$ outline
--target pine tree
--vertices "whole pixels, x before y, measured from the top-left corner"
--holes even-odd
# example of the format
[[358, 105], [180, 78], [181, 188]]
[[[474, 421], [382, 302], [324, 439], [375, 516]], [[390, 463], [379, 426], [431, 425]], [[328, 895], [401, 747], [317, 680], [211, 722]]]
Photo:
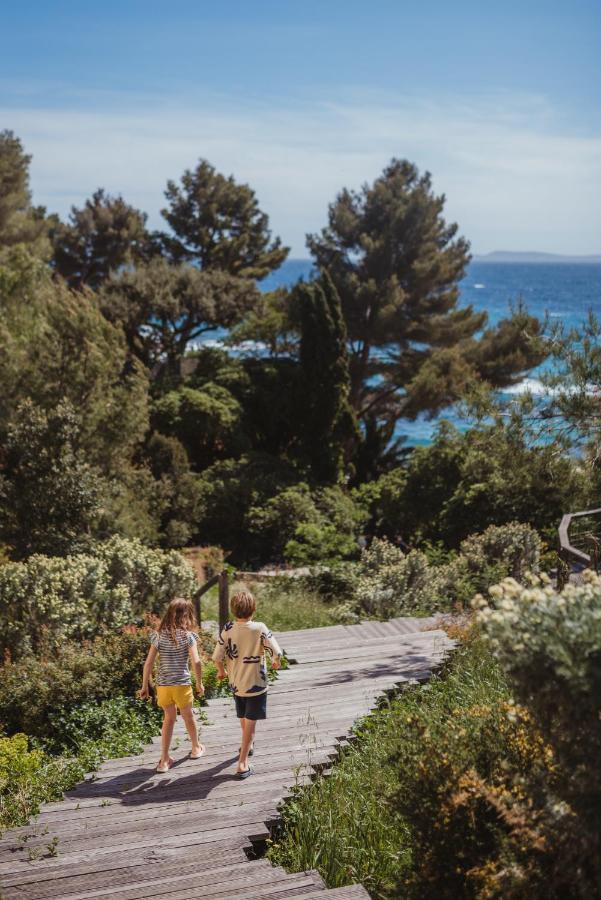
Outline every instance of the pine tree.
[[351, 402], [360, 420], [380, 421], [381, 430], [392, 432], [395, 422], [403, 416], [413, 418], [421, 412], [435, 413], [459, 398], [476, 378], [487, 378], [495, 388], [508, 384], [545, 357], [538, 339], [539, 321], [522, 313], [516, 328], [502, 323], [478, 339], [474, 336], [486, 325], [486, 312], [476, 313], [471, 306], [458, 308], [460, 282], [470, 258], [468, 241], [458, 236], [458, 225], [447, 223], [442, 214], [446, 197], [433, 194], [430, 174], [421, 175], [412, 163], [394, 159], [372, 186], [364, 185], [360, 192], [342, 191], [329, 209], [329, 225], [318, 235], [308, 235], [307, 244], [320, 269], [328, 271], [340, 296], [350, 344]]
[[170, 179], [165, 194], [169, 205], [161, 212], [173, 231], [172, 235], [161, 234], [157, 236], [174, 262], [186, 261], [194, 263], [204, 271], [219, 270], [235, 276], [251, 279], [260, 279], [281, 265], [288, 253], [288, 248], [282, 247], [279, 237], [272, 241], [266, 214], [260, 211], [254, 191], [248, 185], [237, 184], [232, 176], [226, 177], [219, 173], [205, 160], [201, 160], [193, 171], [185, 170], [179, 186]]
[[49, 244], [47, 238], [47, 226], [44, 207], [32, 208], [29, 181], [29, 166], [32, 156], [25, 154], [21, 141], [11, 131], [0, 131], [0, 250], [12, 247], [17, 244], [27, 244], [30, 251], [43, 258], [49, 251]]
[[65, 278], [71, 287], [80, 288], [87, 286], [96, 289], [114, 272], [129, 263], [133, 263], [147, 258], [150, 252], [149, 236], [146, 230], [146, 215], [125, 202], [121, 196], [111, 197], [100, 187], [81, 209], [72, 206], [69, 224], [59, 222], [53, 229], [52, 237], [54, 248], [53, 264], [57, 272]]
[[337, 483], [343, 478], [351, 450], [358, 437], [357, 425], [349, 401], [349, 373], [346, 329], [338, 295], [329, 277], [325, 274], [319, 281], [298, 286], [295, 301], [298, 305], [301, 333], [299, 352], [301, 394], [299, 398], [301, 455], [310, 467], [314, 477], [318, 482]]

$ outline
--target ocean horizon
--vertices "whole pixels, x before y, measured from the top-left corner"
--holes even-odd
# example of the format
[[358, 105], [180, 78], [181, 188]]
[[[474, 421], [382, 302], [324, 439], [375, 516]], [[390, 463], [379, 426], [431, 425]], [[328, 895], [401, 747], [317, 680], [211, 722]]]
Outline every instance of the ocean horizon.
[[[590, 309], [601, 318], [601, 264], [584, 262], [497, 262], [474, 259], [468, 266], [465, 276], [460, 283], [460, 306], [464, 307], [471, 304], [476, 311], [486, 311], [488, 316], [487, 327], [493, 326], [511, 313], [511, 306], [521, 300], [531, 314], [542, 320], [546, 319], [551, 323], [561, 321], [566, 328], [577, 328], [587, 319]], [[462, 430], [468, 429], [470, 422], [460, 416], [452, 406], [431, 420], [422, 414], [415, 421], [401, 420], [394, 435], [404, 438], [406, 446], [428, 445], [431, 441], [436, 424], [441, 418], [448, 419]], [[281, 287], [291, 287], [302, 279], [306, 280], [311, 277], [313, 266], [311, 259], [287, 259], [280, 268], [266, 277], [258, 286], [265, 292]], [[530, 390], [534, 394], [542, 392], [540, 377], [544, 364], [525, 373], [522, 382], [502, 393], [507, 396]], [[219, 340], [223, 333], [207, 335], [208, 340]]]

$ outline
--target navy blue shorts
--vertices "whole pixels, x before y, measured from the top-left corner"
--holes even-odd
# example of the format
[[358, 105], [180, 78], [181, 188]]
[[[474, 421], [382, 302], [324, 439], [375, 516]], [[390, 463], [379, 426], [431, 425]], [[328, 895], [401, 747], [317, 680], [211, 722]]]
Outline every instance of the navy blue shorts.
[[236, 712], [238, 718], [246, 718], [252, 720], [259, 720], [266, 719], [267, 713], [267, 691], [261, 694], [247, 697], [235, 695]]

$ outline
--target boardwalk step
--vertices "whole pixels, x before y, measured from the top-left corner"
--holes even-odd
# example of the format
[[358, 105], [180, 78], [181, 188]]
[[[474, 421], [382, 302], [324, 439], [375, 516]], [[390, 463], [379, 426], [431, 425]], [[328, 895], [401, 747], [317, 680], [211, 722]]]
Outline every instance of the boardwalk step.
[[164, 777], [153, 772], [158, 750], [156, 738], [134, 757], [106, 762], [95, 775], [69, 792], [64, 800], [44, 805], [37, 823], [7, 832], [0, 840], [0, 895], [6, 900], [185, 900], [197, 896], [219, 900], [293, 900], [297, 898], [329, 897], [333, 900], [364, 900], [369, 894], [359, 885], [327, 890], [317, 872], [288, 873], [264, 860], [249, 859], [251, 847], [265, 841], [280, 805], [296, 785], [308, 784], [318, 770], [326, 772], [337, 755], [352, 742], [352, 723], [375, 707], [380, 696], [411, 679], [422, 680], [428, 677], [454, 645], [442, 631], [421, 632], [424, 620], [393, 620], [389, 622], [284, 633], [282, 644], [293, 649], [299, 663], [281, 673], [270, 689], [268, 720], [260, 724], [260, 748], [254, 760], [255, 776], [243, 782], [233, 776], [240, 729], [230, 699], [210, 701], [207, 708], [209, 723], [201, 726], [208, 753], [194, 764], [186, 758], [186, 736], [181, 720], [176, 724], [175, 737], [182, 743], [174, 752], [178, 764]]

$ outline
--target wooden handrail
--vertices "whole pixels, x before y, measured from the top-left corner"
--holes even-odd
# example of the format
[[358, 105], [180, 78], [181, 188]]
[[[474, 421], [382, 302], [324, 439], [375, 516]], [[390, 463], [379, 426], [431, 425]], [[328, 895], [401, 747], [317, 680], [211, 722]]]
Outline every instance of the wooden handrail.
[[[567, 562], [574, 562], [588, 567], [592, 565], [597, 567], [599, 554], [596, 547], [601, 537], [601, 508], [565, 514], [562, 518], [559, 528], [560, 555]], [[570, 536], [570, 528], [573, 522], [584, 517], [598, 518], [600, 526], [598, 534], [584, 535], [590, 539], [592, 553], [587, 553], [580, 547], [575, 546], [573, 542], [574, 538]]]
[[193, 595], [193, 601], [195, 608], [196, 615], [199, 626], [201, 625], [201, 597], [209, 590], [217, 584], [219, 587], [219, 630], [222, 630], [229, 618], [229, 582], [227, 570], [224, 570], [204, 583]]

